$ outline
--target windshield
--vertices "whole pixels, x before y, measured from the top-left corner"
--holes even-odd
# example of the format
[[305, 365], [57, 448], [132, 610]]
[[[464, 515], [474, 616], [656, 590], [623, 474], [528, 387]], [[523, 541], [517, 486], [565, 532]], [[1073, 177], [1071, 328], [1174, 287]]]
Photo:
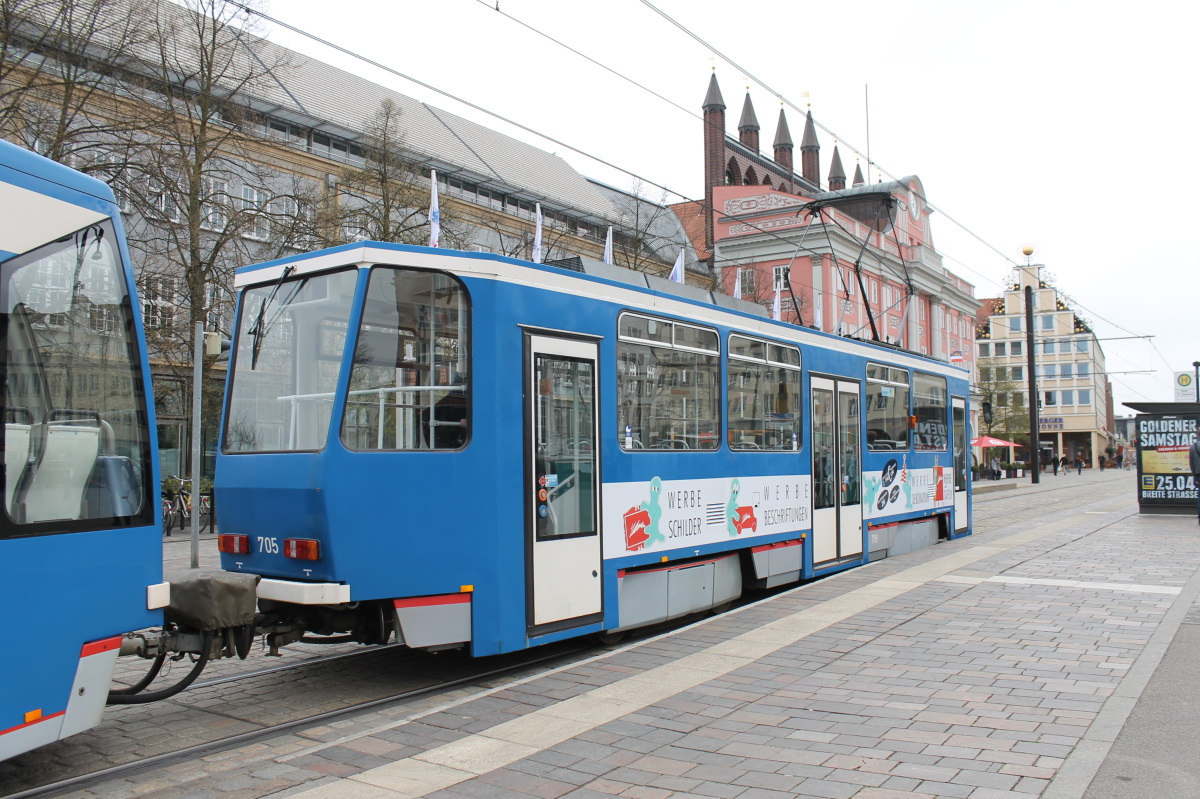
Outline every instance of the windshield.
[[11, 258], [0, 266], [0, 300], [4, 389], [4, 533], [10, 535], [98, 529], [129, 524], [131, 516], [149, 524], [153, 510], [148, 500], [147, 484], [150, 474], [146, 406], [130, 297], [115, 233], [110, 221], [91, 226], [25, 254]]
[[286, 270], [279, 281], [244, 290], [234, 349], [234, 360], [223, 447], [225, 453], [281, 451], [314, 451], [323, 448], [327, 439], [334, 396], [345, 347], [357, 274], [353, 268], [337, 272], [291, 278]]

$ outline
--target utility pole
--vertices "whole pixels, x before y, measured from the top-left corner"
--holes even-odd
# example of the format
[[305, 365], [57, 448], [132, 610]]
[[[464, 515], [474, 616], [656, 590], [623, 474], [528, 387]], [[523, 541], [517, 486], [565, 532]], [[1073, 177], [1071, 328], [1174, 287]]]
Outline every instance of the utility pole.
[[1026, 285], [1024, 292], [1027, 360], [1030, 433], [1031, 478], [1034, 485], [1040, 483], [1040, 430], [1039, 407], [1037, 389], [1034, 326], [1034, 302], [1032, 285]]

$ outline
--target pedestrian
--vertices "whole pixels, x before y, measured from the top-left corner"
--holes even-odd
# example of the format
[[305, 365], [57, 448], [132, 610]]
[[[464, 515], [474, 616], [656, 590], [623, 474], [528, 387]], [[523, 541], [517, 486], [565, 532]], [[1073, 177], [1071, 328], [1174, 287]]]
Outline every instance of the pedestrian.
[[1060, 462], [1061, 473], [1064, 474], [1068, 471], [1070, 462], [1067, 456], [1065, 454], [1061, 457]]
[[[1200, 435], [1193, 442], [1190, 448], [1189, 453], [1190, 467], [1193, 474], [1195, 485], [1200, 489]], [[1200, 521], [1200, 490], [1197, 490], [1197, 505], [1198, 521]]]
[[1054, 475], [1058, 477], [1060, 464], [1058, 456], [1055, 453], [1051, 452], [1050, 459], [1052, 466]]
[[1123, 470], [1124, 456], [1122, 451], [1118, 451], [1116, 458], [1116, 468], [1119, 470]]
[[1000, 462], [998, 457], [993, 457], [991, 464], [992, 480], [1000, 480]]
[[1084, 460], [1082, 454], [1077, 454], [1075, 461], [1079, 476], [1082, 474], [1082, 469], [1084, 465]]

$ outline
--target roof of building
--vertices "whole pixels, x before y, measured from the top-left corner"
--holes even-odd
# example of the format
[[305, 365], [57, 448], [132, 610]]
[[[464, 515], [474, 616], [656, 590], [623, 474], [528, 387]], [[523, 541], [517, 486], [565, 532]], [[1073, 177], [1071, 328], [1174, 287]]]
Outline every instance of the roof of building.
[[806, 120], [801, 145], [801, 150], [814, 149], [819, 149], [819, 143], [817, 139], [814, 121], [810, 110], [806, 116]]
[[697, 201], [687, 201], [669, 206], [679, 220], [695, 251], [697, 258], [705, 264], [713, 253], [705, 247], [706, 230], [705, 221], [705, 207], [703, 202]]
[[784, 110], [781, 107], [774, 143], [774, 148], [789, 148], [793, 147], [793, 143]]
[[[229, 23], [227, 29], [241, 48], [224, 71], [230, 77], [225, 88], [256, 111], [353, 141], [363, 136], [386, 98], [392, 100], [401, 111], [405, 148], [414, 159], [445, 174], [462, 173], [472, 181], [575, 212], [594, 221], [615, 221], [618, 214], [606, 197], [560, 157], [449, 112], [421, 102], [366, 79], [241, 30]], [[151, 0], [149, 14], [133, 0], [118, 0], [106, 7], [114, 14], [136, 12], [153, 20], [157, 14], [164, 24], [187, 24], [194, 29], [196, 12], [164, 0]], [[176, 74], [185, 76], [197, 72], [198, 56], [183, 45], [173, 50]], [[161, 57], [152, 41], [146, 41], [122, 55], [143, 61], [152, 70]], [[246, 81], [243, 76], [257, 74], [262, 78]]]
[[703, 105], [703, 110], [709, 110], [710, 108], [724, 110], [726, 107], [717, 82], [715, 71], [711, 75], [709, 84]]
[[861, 164], [856, 163], [856, 167], [852, 183], [853, 186], [865, 185], [865, 181], [861, 167]]
[[846, 177], [839, 152], [838, 147], [835, 145], [830, 165], [828, 180], [831, 185], [834, 180], [844, 181]]
[[750, 94], [747, 92], [739, 125], [739, 131], [750, 130], [758, 131], [760, 127], [754, 111]]

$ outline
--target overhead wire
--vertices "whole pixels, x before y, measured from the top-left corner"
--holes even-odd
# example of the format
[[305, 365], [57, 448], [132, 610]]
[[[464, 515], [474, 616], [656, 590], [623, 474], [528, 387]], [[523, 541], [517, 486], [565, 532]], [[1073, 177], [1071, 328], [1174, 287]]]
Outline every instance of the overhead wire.
[[[688, 202], [697, 202], [703, 210], [714, 211], [703, 199], [693, 199], [681, 192], [619, 166], [609, 161], [405, 73], [235, 0], [229, 0], [230, 5], [303, 37], [414, 84], [593, 161]], [[603, 70], [694, 118], [703, 121], [703, 117], [644, 85], [506, 12], [481, 0], [475, 2], [499, 13], [507, 19], [563, 48]], [[639, 1], [679, 30], [797, 112], [807, 115], [807, 110], [801, 108], [736, 61], [647, 0]], [[921, 194], [917, 193], [923, 203], [1013, 266], [1020, 266], [1013, 259]], [[938, 250], [940, 255], [1001, 289], [1004, 285], [942, 250]], [[832, 129], [814, 119], [814, 125], [840, 142], [850, 151], [862, 158], [865, 154]], [[1075, 302], [1079, 309], [1116, 328], [1132, 334], [1130, 330], [1108, 320], [1080, 303]], [[743, 219], [744, 224], [767, 236], [791, 243], [788, 239]], [[893, 174], [876, 163], [868, 162], [891, 180], [898, 180]], [[1170, 364], [1152, 342], [1153, 350], [1170, 370]], [[825, 294], [837, 300], [837, 291], [821, 290]]]

